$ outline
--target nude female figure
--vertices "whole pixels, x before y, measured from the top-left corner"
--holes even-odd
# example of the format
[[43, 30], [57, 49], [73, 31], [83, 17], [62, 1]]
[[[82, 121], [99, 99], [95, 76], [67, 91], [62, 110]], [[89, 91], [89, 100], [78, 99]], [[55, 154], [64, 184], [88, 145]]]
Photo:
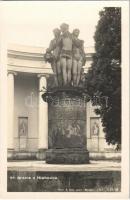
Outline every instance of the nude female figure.
[[80, 80], [81, 76], [81, 70], [84, 63], [85, 54], [84, 51], [84, 41], [79, 39], [78, 38], [80, 32], [79, 29], [74, 29], [72, 34], [73, 44], [73, 57], [72, 70], [72, 74], [73, 86], [75, 86], [75, 87], [79, 85]]

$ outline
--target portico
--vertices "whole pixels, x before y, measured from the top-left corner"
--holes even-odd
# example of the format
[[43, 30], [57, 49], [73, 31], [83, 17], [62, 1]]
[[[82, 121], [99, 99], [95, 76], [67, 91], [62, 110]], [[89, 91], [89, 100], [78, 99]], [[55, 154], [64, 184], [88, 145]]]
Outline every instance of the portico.
[[8, 150], [10, 154], [11, 157], [13, 152], [36, 152], [47, 149], [48, 143], [48, 112], [47, 103], [40, 101], [42, 100], [40, 97], [41, 93], [39, 92], [42, 88], [43, 86], [46, 87], [46, 78], [45, 74], [34, 74], [18, 72], [12, 72], [12, 71], [8, 73], [8, 95], [9, 93], [8, 102], [8, 112], [9, 110], [8, 117]]
[[[23, 46], [21, 45], [13, 45], [8, 48], [8, 108], [8, 142], [7, 146], [8, 150], [8, 159], [36, 159], [45, 160], [45, 152], [48, 147], [48, 107], [47, 103], [42, 100], [40, 91], [42, 90], [42, 87], [47, 88], [47, 84], [48, 74], [52, 74], [51, 66], [44, 61], [43, 55], [44, 51], [43, 48]], [[113, 147], [107, 145], [105, 141], [101, 123], [100, 116], [95, 115], [94, 109], [89, 101], [87, 104], [86, 116], [87, 120], [87, 128], [86, 132], [87, 138], [87, 147], [90, 152], [90, 156], [98, 157], [98, 155], [103, 156], [109, 157], [111, 153], [111, 155], [116, 157], [120, 156], [119, 153], [115, 152]], [[92, 55], [93, 51], [91, 48], [88, 52], [86, 65], [85, 70], [86, 72], [91, 63]], [[98, 127], [95, 131], [94, 127], [97, 123]]]

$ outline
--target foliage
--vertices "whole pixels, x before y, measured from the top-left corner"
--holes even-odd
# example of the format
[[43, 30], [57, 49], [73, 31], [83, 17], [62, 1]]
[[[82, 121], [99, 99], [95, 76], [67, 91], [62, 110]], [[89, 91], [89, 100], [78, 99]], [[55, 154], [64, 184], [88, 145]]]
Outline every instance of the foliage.
[[[93, 57], [93, 61], [91, 66], [86, 76], [86, 87], [87, 91], [91, 98], [96, 95], [100, 99], [96, 102], [92, 100], [93, 104], [99, 107], [94, 111], [98, 114], [100, 114], [102, 122], [104, 129], [106, 140], [108, 144], [117, 144], [117, 147], [119, 147], [121, 143], [121, 9], [117, 7], [106, 7], [99, 13], [100, 17], [96, 30], [94, 37], [95, 41], [95, 53]], [[106, 100], [104, 100], [106, 96]]]

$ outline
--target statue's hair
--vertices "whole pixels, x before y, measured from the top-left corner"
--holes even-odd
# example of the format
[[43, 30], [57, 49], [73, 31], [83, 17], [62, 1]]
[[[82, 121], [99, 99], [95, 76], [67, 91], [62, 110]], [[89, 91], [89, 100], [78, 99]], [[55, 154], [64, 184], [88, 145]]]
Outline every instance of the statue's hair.
[[60, 28], [64, 28], [63, 27], [68, 29], [69, 27], [69, 25], [65, 23], [62, 23], [60, 26]]
[[79, 31], [79, 32], [81, 31], [77, 28], [75, 29], [74, 29], [72, 33], [76, 32], [74, 31]]
[[54, 30], [53, 28], [53, 33], [57, 33], [56, 32], [60, 34], [61, 33], [60, 29], [56, 28]]

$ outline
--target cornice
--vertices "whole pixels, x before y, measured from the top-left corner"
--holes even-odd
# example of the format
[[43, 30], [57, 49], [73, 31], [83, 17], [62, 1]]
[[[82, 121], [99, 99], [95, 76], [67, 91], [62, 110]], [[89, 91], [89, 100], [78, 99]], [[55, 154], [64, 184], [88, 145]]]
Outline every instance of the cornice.
[[13, 58], [24, 59], [31, 60], [35, 60], [44, 61], [44, 52], [43, 54], [41, 53], [32, 53], [20, 51], [14, 50], [10, 50], [10, 49], [7, 51], [8, 57]]
[[[20, 59], [35, 60], [44, 61], [44, 57], [45, 51], [46, 48], [38, 47], [26, 46], [13, 44], [9, 46], [7, 51], [8, 57], [16, 58]], [[86, 47], [85, 50], [86, 56], [87, 58], [91, 58], [92, 56], [95, 52], [94, 47], [90, 46], [91, 47]]]

